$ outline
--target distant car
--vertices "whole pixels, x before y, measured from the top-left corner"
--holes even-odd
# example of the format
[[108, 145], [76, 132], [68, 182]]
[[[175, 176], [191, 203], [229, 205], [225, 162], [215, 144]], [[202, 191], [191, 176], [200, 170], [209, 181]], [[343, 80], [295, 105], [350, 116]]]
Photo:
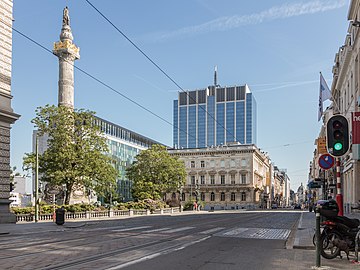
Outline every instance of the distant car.
[[277, 209], [278, 207], [278, 205], [276, 204], [272, 204], [271, 208], [273, 209]]
[[300, 204], [296, 204], [294, 207], [294, 209], [301, 209], [301, 205]]

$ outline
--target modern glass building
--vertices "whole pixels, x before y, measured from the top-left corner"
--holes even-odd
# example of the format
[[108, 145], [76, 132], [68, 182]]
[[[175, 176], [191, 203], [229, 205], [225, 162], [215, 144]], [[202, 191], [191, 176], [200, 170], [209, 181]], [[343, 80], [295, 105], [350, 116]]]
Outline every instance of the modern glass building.
[[123, 201], [128, 201], [133, 199], [131, 193], [132, 183], [126, 177], [126, 168], [132, 164], [136, 157], [141, 151], [150, 148], [154, 144], [162, 144], [160, 143], [141, 135], [122, 127], [103, 119], [96, 117], [96, 124], [106, 136], [109, 150], [109, 154], [114, 161], [114, 166], [119, 173], [117, 181], [117, 188], [120, 196]]
[[256, 144], [257, 130], [257, 110], [256, 101], [248, 86], [243, 86], [221, 87], [210, 86], [205, 89], [183, 92], [179, 92], [178, 96], [178, 100], [174, 100], [174, 113], [173, 144], [174, 148], [202, 148], [212, 146], [221, 145], [234, 142], [239, 142], [243, 144]]

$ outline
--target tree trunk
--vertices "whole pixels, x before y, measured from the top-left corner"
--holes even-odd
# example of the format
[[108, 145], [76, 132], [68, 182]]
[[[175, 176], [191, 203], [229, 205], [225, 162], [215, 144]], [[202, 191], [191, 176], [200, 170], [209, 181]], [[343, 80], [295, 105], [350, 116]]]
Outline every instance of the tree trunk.
[[73, 184], [67, 183], [66, 186], [66, 192], [65, 201], [65, 205], [69, 205], [71, 195]]

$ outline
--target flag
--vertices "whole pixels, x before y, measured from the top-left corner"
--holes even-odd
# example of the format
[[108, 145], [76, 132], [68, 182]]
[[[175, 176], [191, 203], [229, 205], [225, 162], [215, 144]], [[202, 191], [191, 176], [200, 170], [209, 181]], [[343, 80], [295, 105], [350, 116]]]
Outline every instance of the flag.
[[320, 82], [319, 97], [319, 101], [318, 116], [318, 120], [319, 122], [323, 113], [323, 102], [331, 98], [331, 92], [326, 82], [321, 73], [320, 74]]

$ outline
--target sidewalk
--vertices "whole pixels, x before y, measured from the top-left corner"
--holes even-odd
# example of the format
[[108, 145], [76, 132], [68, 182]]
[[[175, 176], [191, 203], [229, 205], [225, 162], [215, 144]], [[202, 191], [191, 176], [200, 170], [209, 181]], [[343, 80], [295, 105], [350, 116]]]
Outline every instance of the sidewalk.
[[[315, 256], [315, 247], [313, 244], [313, 238], [315, 231], [316, 216], [314, 212], [309, 212], [306, 211], [302, 212], [296, 233], [294, 242], [293, 249], [314, 250], [314, 258]], [[347, 260], [345, 252], [342, 252], [343, 258], [338, 257], [334, 259], [330, 260], [321, 257], [321, 265], [324, 267], [320, 269], [360, 269], [360, 264], [355, 264], [351, 262], [355, 260], [355, 253], [353, 252], [350, 253], [350, 261]], [[360, 213], [355, 213], [353, 214], [346, 214], [347, 217], [352, 218], [356, 218], [360, 219]]]

